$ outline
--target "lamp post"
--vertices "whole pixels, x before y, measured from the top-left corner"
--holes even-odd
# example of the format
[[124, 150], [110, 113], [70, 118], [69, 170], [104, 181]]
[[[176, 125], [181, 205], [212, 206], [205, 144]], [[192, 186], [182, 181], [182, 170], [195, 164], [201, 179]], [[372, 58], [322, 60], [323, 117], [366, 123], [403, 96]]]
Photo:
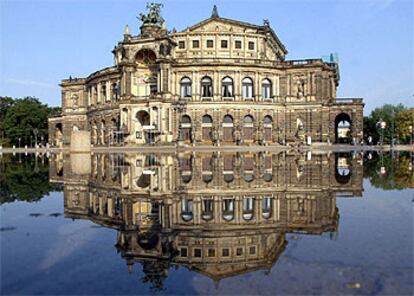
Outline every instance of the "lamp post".
[[413, 126], [411, 125], [409, 126], [410, 140], [410, 144], [409, 142], [410, 146], [413, 145]]
[[35, 148], [37, 148], [37, 140], [38, 130], [36, 127], [33, 131], [35, 138]]
[[380, 118], [380, 120], [377, 122], [376, 127], [380, 129], [381, 130], [380, 145], [384, 144], [383, 143], [383, 139], [384, 135], [383, 136], [384, 130], [386, 127], [386, 122], [382, 120], [382, 118]]

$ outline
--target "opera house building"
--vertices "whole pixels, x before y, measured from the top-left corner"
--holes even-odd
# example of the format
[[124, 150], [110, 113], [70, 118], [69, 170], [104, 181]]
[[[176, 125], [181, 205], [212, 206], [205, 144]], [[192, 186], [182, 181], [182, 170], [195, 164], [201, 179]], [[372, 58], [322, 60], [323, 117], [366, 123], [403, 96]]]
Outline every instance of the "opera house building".
[[337, 59], [314, 59], [290, 60], [286, 58], [288, 52], [267, 19], [259, 25], [221, 17], [215, 6], [210, 17], [181, 31], [167, 30], [166, 23], [160, 15], [160, 4], [148, 4], [148, 14], [140, 14], [142, 24], [137, 35], [132, 34], [129, 28], [125, 28], [123, 39], [116, 44], [112, 51], [114, 64], [82, 78], [70, 77], [61, 81], [62, 113], [49, 119], [49, 133], [50, 145], [57, 147], [67, 147], [80, 131], [86, 132], [88, 145], [93, 147], [120, 146], [132, 147], [146, 144], [157, 145], [200, 145], [211, 146], [234, 145], [286, 145], [293, 146], [316, 143], [335, 144], [362, 140], [363, 102], [358, 98], [337, 98], [336, 93], [340, 78]]

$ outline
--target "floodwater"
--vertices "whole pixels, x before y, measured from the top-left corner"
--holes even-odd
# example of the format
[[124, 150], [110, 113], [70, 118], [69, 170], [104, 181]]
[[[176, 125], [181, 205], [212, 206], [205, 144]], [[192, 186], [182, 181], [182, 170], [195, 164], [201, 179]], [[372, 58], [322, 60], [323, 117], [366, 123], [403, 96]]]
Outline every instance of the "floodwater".
[[318, 294], [350, 294], [413, 295], [413, 213], [414, 191], [413, 156], [408, 152], [391, 153], [363, 152], [318, 154], [272, 153], [189, 152], [172, 154], [91, 154], [13, 155], [0, 155], [1, 271], [1, 294], [46, 294], [50, 295], [107, 294], [231, 294], [235, 295]]

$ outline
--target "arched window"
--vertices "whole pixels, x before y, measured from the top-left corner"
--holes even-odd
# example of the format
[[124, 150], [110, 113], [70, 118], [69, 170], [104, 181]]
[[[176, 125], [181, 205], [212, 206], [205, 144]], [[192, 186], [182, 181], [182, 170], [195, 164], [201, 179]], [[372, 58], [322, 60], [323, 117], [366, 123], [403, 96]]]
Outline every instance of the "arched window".
[[180, 84], [180, 93], [182, 98], [192, 97], [192, 82], [190, 78], [186, 77], [185, 77], [181, 79]]
[[211, 116], [206, 114], [206, 116], [205, 114], [202, 118], [202, 122], [204, 126], [205, 125], [212, 124], [213, 122], [213, 120]]
[[184, 124], [191, 124], [191, 119], [188, 115], [184, 115], [183, 114], [181, 123]]
[[213, 199], [209, 198], [207, 199], [203, 199], [202, 202], [202, 214], [201, 216], [203, 220], [208, 221], [213, 219], [214, 202]]
[[234, 199], [231, 199], [227, 198], [223, 200], [223, 219], [227, 221], [231, 221], [234, 217]]
[[272, 197], [266, 196], [265, 196], [262, 201], [262, 214], [263, 218], [268, 219], [270, 217], [272, 210]]
[[201, 96], [204, 97], [209, 98], [213, 96], [213, 87], [212, 80], [210, 77], [206, 76], [201, 79]]
[[265, 99], [271, 98], [272, 94], [272, 84], [270, 80], [268, 79], [264, 79], [262, 82], [262, 97]]
[[223, 119], [223, 123], [226, 124], [233, 124], [233, 119], [231, 115], [225, 115]]
[[268, 115], [264, 117], [263, 123], [265, 127], [272, 124], [272, 117]]
[[184, 221], [187, 222], [193, 219], [193, 204], [192, 200], [191, 200], [184, 198], [183, 200], [182, 198], [181, 211], [181, 216]]
[[242, 80], [242, 94], [243, 98], [253, 98], [253, 81], [251, 78], [247, 77]]
[[202, 118], [202, 139], [205, 141], [211, 141], [213, 140], [212, 135], [213, 120], [211, 116], [207, 114], [205, 114]]
[[222, 81], [222, 97], [233, 97], [233, 80], [229, 77], [224, 77]]
[[252, 116], [250, 115], [246, 115], [243, 120], [244, 125], [245, 127], [249, 127], [253, 126], [253, 122], [254, 120]]
[[251, 220], [253, 217], [254, 199], [253, 197], [245, 197], [243, 200], [243, 219], [246, 220]]

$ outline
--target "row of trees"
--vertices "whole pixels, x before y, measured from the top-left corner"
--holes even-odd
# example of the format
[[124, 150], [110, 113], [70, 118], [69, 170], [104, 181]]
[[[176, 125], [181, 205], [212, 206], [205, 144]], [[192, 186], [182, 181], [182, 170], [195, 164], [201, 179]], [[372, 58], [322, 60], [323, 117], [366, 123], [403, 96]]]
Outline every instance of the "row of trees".
[[[364, 117], [364, 135], [366, 139], [370, 136], [372, 137], [373, 143], [379, 142], [381, 138], [381, 133], [383, 136], [383, 143], [391, 143], [391, 139], [393, 138], [395, 143], [408, 144], [411, 138], [410, 131], [410, 125], [414, 130], [414, 108], [408, 108], [401, 104], [396, 105], [386, 104], [381, 107], [374, 109], [368, 117]], [[383, 130], [379, 125], [380, 122], [385, 122], [385, 127]]]
[[11, 145], [22, 146], [27, 145], [32, 146], [35, 140], [46, 143], [48, 136], [48, 121], [47, 119], [49, 115], [60, 112], [60, 107], [50, 107], [47, 105], [40, 102], [38, 98], [30, 97], [20, 98], [0, 97], [0, 145], [5, 146], [13, 146]]

